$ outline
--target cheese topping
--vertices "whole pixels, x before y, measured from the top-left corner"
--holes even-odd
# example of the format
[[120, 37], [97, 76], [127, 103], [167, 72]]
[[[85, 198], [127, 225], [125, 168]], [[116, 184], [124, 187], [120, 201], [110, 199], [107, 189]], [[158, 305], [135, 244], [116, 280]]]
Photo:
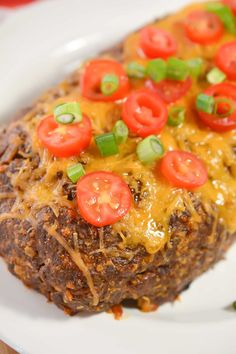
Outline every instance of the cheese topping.
[[[53, 206], [55, 210], [62, 205], [76, 209], [76, 202], [67, 200], [62, 189], [66, 177], [64, 173], [64, 180], [57, 179], [57, 171], [65, 172], [68, 166], [83, 161], [86, 173], [96, 171], [111, 171], [121, 176], [137, 195], [138, 203], [134, 203], [129, 213], [112, 227], [113, 231], [119, 233], [127, 246], [143, 245], [150, 254], [157, 252], [168, 242], [170, 234], [169, 225], [170, 217], [174, 212], [188, 209], [192, 215], [192, 222], [198, 224], [200, 218], [195, 209], [189, 193], [184, 190], [171, 187], [162, 177], [154, 172], [154, 165], [148, 166], [143, 165], [136, 157], [136, 147], [141, 138], [129, 137], [126, 143], [120, 146], [120, 151], [119, 155], [104, 158], [100, 156], [94, 141], [86, 152], [79, 157], [64, 159], [55, 158], [42, 148], [36, 134], [36, 130], [39, 120], [52, 113], [54, 107], [60, 103], [76, 100], [81, 104], [81, 111], [91, 119], [94, 135], [111, 131], [116, 121], [120, 119], [122, 102], [112, 103], [93, 102], [81, 97], [79, 87], [69, 88], [69, 82], [65, 81], [59, 87], [67, 93], [62, 97], [52, 101], [50, 95], [45, 95], [37, 102], [36, 111], [43, 110], [44, 114], [35, 115], [33, 110], [26, 115], [22, 124], [26, 126], [32, 138], [34, 153], [40, 153], [40, 167], [32, 172], [31, 178], [25, 178], [27, 185], [24, 193], [18, 192], [20, 200], [24, 200], [29, 207], [26, 212], [31, 213], [31, 206], [38, 207], [45, 205]], [[204, 161], [208, 169], [209, 181], [195, 192], [196, 196], [201, 200], [205, 209], [225, 225], [230, 232], [236, 232], [236, 161], [234, 147], [236, 148], [236, 132], [218, 133], [212, 131], [201, 123], [194, 108], [196, 95], [204, 90], [208, 85], [204, 80], [195, 82], [190, 91], [178, 104], [186, 107], [186, 116], [185, 123], [179, 127], [170, 127], [166, 125], [159, 136], [166, 150], [184, 150], [192, 152]], [[173, 16], [157, 22], [154, 26], [167, 30], [174, 36], [178, 44], [177, 56], [186, 59], [198, 57], [204, 58], [207, 67], [212, 61], [218, 48], [224, 43], [234, 39], [232, 35], [225, 32], [225, 36], [214, 45], [202, 47], [189, 41], [183, 30], [183, 21], [188, 13], [203, 6], [198, 4], [187, 8]], [[139, 33], [133, 33], [124, 42], [124, 65], [135, 60], [145, 63], [145, 59], [140, 59], [139, 44]], [[13, 186], [21, 186], [24, 182], [24, 172], [27, 167], [27, 160], [16, 178], [12, 176]], [[131, 80], [133, 88], [144, 85], [142, 80]], [[16, 205], [13, 212], [22, 206]], [[79, 259], [79, 268], [84, 267]], [[42, 177], [37, 180], [37, 174]], [[58, 238], [57, 233], [53, 236]]]

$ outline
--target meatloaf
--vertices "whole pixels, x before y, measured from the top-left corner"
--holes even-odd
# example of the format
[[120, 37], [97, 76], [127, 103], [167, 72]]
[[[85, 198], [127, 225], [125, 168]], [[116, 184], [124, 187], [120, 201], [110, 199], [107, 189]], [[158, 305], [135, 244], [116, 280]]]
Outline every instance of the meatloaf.
[[[108, 310], [128, 299], [135, 300], [138, 307], [144, 311], [152, 310], [164, 303], [174, 301], [183, 290], [187, 289], [192, 281], [222, 259], [236, 237], [236, 136], [235, 125], [226, 129], [217, 129], [200, 118], [195, 104], [197, 96], [213, 85], [208, 75], [215, 66], [215, 57], [224, 44], [233, 41], [235, 37], [224, 25], [217, 13], [208, 12], [204, 3], [188, 7], [176, 14], [154, 22], [149, 27], [168, 33], [177, 45], [174, 51], [164, 57], [163, 52], [153, 54], [141, 46], [140, 31], [133, 33], [117, 46], [100, 54], [96, 60], [114, 61], [127, 70], [129, 64], [135, 62], [138, 73], [129, 73], [129, 93], [121, 99], [108, 100], [88, 98], [83, 92], [82, 77], [91, 60], [85, 63], [67, 79], [41, 96], [33, 105], [1, 129], [0, 150], [0, 252], [10, 271], [27, 286], [43, 294], [68, 314], [73, 315], [82, 312], [96, 312]], [[185, 120], [180, 124], [167, 124], [154, 134], [163, 145], [165, 152], [186, 151], [199, 158], [207, 170], [207, 181], [197, 188], [181, 187], [167, 181], [161, 172], [161, 157], [150, 163], [143, 163], [136, 154], [137, 146], [145, 137], [129, 128], [129, 137], [119, 148], [119, 153], [108, 156], [102, 156], [95, 142], [95, 136], [111, 132], [116, 122], [122, 118], [122, 107], [128, 100], [126, 96], [143, 88], [158, 95], [169, 112], [175, 106], [184, 108]], [[122, 178], [129, 188], [131, 197], [131, 206], [127, 213], [114, 223], [97, 226], [87, 220], [78, 205], [76, 186], [68, 176], [68, 167], [81, 163], [86, 174], [102, 171], [110, 172]], [[53, 115], [55, 107], [66, 102], [79, 102], [82, 112], [91, 120], [93, 136], [89, 145], [82, 153], [66, 157], [55, 156], [38, 138], [38, 125], [47, 117]], [[201, 72], [196, 76], [178, 79], [171, 77], [159, 81], [140, 69], [156, 58], [167, 64], [170, 56], [185, 62], [197, 57], [202, 60]], [[207, 26], [219, 30], [217, 38], [210, 35], [208, 43], [191, 35], [186, 25], [187, 18], [201, 12], [209, 15]], [[235, 122], [233, 93], [231, 98], [231, 111], [222, 118], [208, 114], [212, 121]], [[234, 85], [232, 76], [226, 71], [221, 84]], [[162, 48], [164, 36], [160, 41], [154, 34], [150, 41]], [[182, 95], [171, 97], [176, 88]], [[188, 80], [188, 87], [181, 91]], [[196, 27], [196, 31], [201, 34], [200, 28]], [[203, 33], [202, 39], [209, 35]], [[163, 74], [163, 69], [157, 72]]]

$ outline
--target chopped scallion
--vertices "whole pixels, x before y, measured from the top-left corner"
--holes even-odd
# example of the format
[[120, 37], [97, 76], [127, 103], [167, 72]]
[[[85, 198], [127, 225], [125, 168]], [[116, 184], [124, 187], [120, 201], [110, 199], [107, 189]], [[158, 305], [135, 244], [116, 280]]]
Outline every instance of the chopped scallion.
[[180, 125], [184, 122], [185, 116], [185, 108], [181, 106], [175, 106], [171, 108], [168, 115], [168, 125], [173, 126], [175, 127]]
[[100, 88], [102, 93], [107, 96], [111, 95], [115, 92], [116, 92], [119, 86], [119, 79], [117, 75], [113, 74], [106, 74], [102, 79], [101, 83], [101, 87]]
[[199, 58], [194, 58], [192, 59], [186, 61], [186, 62], [190, 71], [190, 76], [196, 79], [199, 77], [202, 71], [203, 65], [203, 59]]
[[236, 34], [236, 24], [234, 15], [232, 11], [227, 5], [223, 4], [220, 2], [212, 2], [214, 3], [209, 3], [206, 8], [207, 10], [208, 11], [213, 13], [219, 17], [223, 23], [225, 27], [230, 33], [235, 34]]
[[186, 80], [190, 73], [190, 72], [189, 68], [186, 62], [180, 59], [172, 57], [173, 58], [169, 58], [167, 62], [167, 78], [168, 78], [172, 80], [182, 81]]
[[80, 122], [82, 119], [82, 113], [80, 108], [80, 104], [77, 102], [67, 102], [69, 103], [64, 103], [59, 105], [54, 108], [54, 116], [56, 121], [60, 124], [70, 124], [74, 122]]
[[118, 145], [121, 144], [125, 143], [128, 137], [129, 131], [127, 126], [122, 120], [118, 120], [115, 124], [114, 128], [113, 129], [113, 133], [115, 137], [115, 139]]
[[156, 59], [149, 61], [149, 63], [147, 64], [147, 68], [146, 70], [147, 74], [154, 82], [158, 82], [163, 80], [166, 78], [167, 66], [166, 62], [164, 60], [160, 59]]
[[137, 148], [136, 152], [139, 159], [142, 163], [146, 164], [154, 162], [156, 160], [161, 158], [164, 154], [164, 148], [161, 142], [155, 135], [151, 135], [140, 142], [137, 146]]
[[213, 113], [214, 109], [215, 102], [214, 97], [202, 93], [198, 95], [196, 101], [196, 106], [199, 111], [202, 111], [206, 113], [211, 114]]
[[217, 84], [222, 82], [225, 81], [226, 77], [225, 73], [220, 70], [219, 69], [215, 67], [216, 68], [214, 68], [210, 71], [208, 72], [207, 77], [207, 81], [212, 84]]
[[71, 124], [74, 120], [74, 116], [71, 114], [61, 114], [63, 115], [56, 116], [56, 121], [60, 124]]
[[219, 98], [215, 98], [214, 110], [213, 112], [216, 117], [221, 118], [229, 117], [233, 112], [235, 108], [234, 106], [234, 102], [231, 100], [225, 97], [217, 97]]
[[67, 169], [67, 174], [70, 180], [74, 183], [76, 183], [84, 174], [85, 176], [85, 172], [83, 167], [82, 164], [78, 163], [78, 164], [70, 166]]
[[146, 68], [142, 65], [137, 62], [130, 62], [127, 66], [126, 71], [128, 76], [132, 78], [136, 78], [141, 79], [146, 77]]
[[114, 155], [118, 153], [119, 151], [117, 143], [115, 137], [113, 133], [108, 133], [100, 135], [99, 135], [95, 137], [95, 141], [102, 156], [104, 157]]

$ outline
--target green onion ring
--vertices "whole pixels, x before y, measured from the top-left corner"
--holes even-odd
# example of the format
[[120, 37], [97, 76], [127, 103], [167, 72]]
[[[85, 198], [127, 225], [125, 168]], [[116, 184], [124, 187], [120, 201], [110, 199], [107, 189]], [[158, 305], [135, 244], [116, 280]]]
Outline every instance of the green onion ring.
[[138, 157], [140, 161], [144, 164], [148, 164], [153, 162], [156, 160], [161, 158], [164, 154], [164, 148], [162, 142], [155, 135], [151, 135], [138, 143], [136, 151]]
[[102, 94], [106, 95], [104, 96], [109, 96], [116, 92], [119, 86], [119, 79], [117, 75], [113, 74], [107, 74], [103, 76], [100, 87]]
[[56, 106], [53, 111], [55, 120], [60, 124], [69, 124], [82, 121], [82, 113], [80, 108], [80, 104], [77, 102], [69, 102], [67, 103], [63, 103], [59, 105]]
[[70, 166], [67, 169], [67, 174], [70, 180], [74, 183], [76, 183], [85, 173], [84, 169], [81, 163], [78, 163], [78, 164]]

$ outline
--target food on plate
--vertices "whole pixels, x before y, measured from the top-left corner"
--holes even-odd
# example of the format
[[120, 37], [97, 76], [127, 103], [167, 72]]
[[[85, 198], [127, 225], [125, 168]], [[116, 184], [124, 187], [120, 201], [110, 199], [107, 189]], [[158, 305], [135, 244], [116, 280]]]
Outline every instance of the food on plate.
[[83, 64], [73, 75], [43, 95], [20, 117], [1, 129], [0, 156], [0, 254], [5, 260], [10, 271], [23, 281], [27, 286], [39, 291], [67, 313], [72, 315], [81, 312], [96, 312], [117, 308], [121, 314], [120, 305], [124, 300], [133, 299], [141, 310], [150, 311], [167, 302], [173, 302], [183, 290], [187, 289], [193, 280], [221, 260], [236, 237], [236, 71], [235, 10], [234, 1], [191, 5], [178, 13], [157, 21], [130, 35], [120, 44]]

